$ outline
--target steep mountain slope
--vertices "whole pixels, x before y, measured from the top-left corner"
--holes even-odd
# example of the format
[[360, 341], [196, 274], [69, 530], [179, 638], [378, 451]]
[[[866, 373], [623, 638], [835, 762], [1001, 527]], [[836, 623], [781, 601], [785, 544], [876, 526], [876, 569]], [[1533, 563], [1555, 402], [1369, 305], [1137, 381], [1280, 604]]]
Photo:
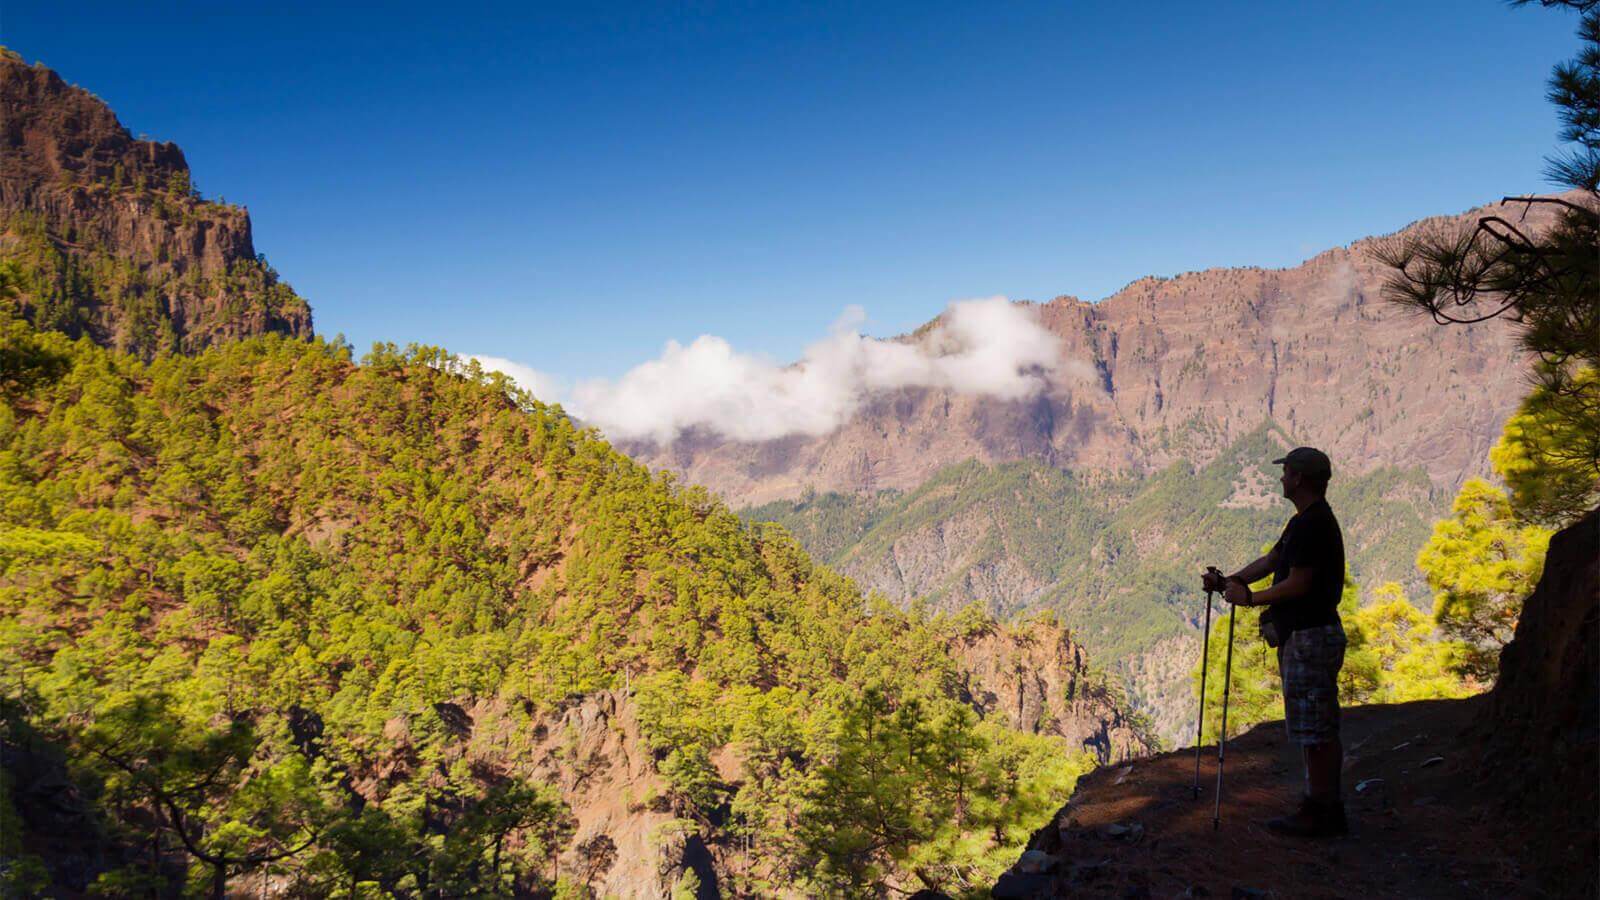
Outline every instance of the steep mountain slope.
[[[552, 890], [620, 896], [981, 886], [1087, 768], [1151, 750], [1148, 728], [1060, 627], [1044, 620], [1009, 629], [981, 616], [912, 615], [866, 602], [852, 583], [817, 565], [781, 530], [744, 524], [709, 494], [650, 474], [556, 411], [436, 349], [379, 347], [358, 364], [346, 346], [311, 338], [310, 310], [255, 256], [244, 211], [199, 200], [177, 147], [133, 140], [99, 99], [9, 55], [0, 60], [0, 274], [0, 652], [10, 663], [0, 705], [0, 894], [222, 895], [239, 887], [310, 896], [546, 895]], [[865, 801], [890, 816], [863, 827]]]
[[[685, 878], [760, 891], [802, 882], [946, 885], [981, 877], [1081, 769], [1148, 750], [1149, 742], [1059, 627], [1004, 630], [980, 618], [930, 620], [866, 606], [850, 583], [813, 565], [785, 533], [744, 524], [702, 491], [655, 478], [561, 416], [435, 351], [378, 351], [360, 366], [339, 345], [265, 337], [147, 363], [2, 320], [8, 343], [65, 360], [58, 378], [12, 395], [0, 409], [0, 652], [10, 661], [6, 708], [66, 745], [83, 796], [109, 799], [85, 814], [106, 835], [102, 866], [57, 867], [50, 877], [81, 889], [92, 877], [170, 879], [171, 857], [143, 858], [126, 839], [162, 841], [161, 799], [174, 765], [206, 755], [209, 742], [170, 758], [167, 734], [244, 741], [237, 784], [187, 813], [216, 851], [250, 819], [228, 819], [263, 773], [297, 772], [273, 807], [332, 819], [276, 878], [311, 891], [345, 877], [408, 895], [421, 883], [483, 886], [482, 861], [507, 796], [530, 797], [496, 840], [494, 883], [525, 893], [560, 878], [622, 896], [660, 896]], [[888, 723], [932, 753], [895, 759], [894, 802], [918, 804], [905, 828], [930, 828], [915, 874], [888, 848], [837, 845], [846, 785], [876, 791], [840, 754], [889, 752], [858, 729]], [[51, 803], [23, 784], [18, 805], [23, 821]], [[21, 848], [50, 858], [48, 816]], [[885, 706], [882, 721], [859, 706], [868, 695]], [[360, 822], [388, 837], [349, 833]]]
[[[1179, 460], [1200, 466], [1266, 421], [1276, 422], [1295, 440], [1328, 449], [1341, 476], [1364, 473], [1379, 465], [1422, 466], [1434, 483], [1448, 490], [1484, 469], [1486, 454], [1521, 390], [1523, 364], [1510, 327], [1497, 321], [1478, 328], [1442, 328], [1381, 301], [1382, 268], [1369, 254], [1374, 238], [1320, 254], [1297, 267], [1216, 269], [1165, 278], [1143, 278], [1097, 304], [1063, 297], [1037, 307], [1041, 320], [1058, 338], [1066, 359], [1093, 377], [1060, 380], [1032, 400], [1004, 401], [939, 389], [905, 389], [878, 397], [848, 424], [825, 436], [741, 444], [701, 431], [662, 447], [646, 442], [624, 444], [625, 451], [653, 467], [673, 470], [740, 505], [798, 498], [807, 490], [854, 494], [913, 489], [944, 467], [972, 459], [988, 463], [1027, 459], [1083, 474], [1149, 474]], [[1551, 213], [1536, 207], [1527, 213], [1528, 227], [1539, 227]], [[1524, 215], [1520, 205], [1500, 210], [1513, 219]], [[1407, 229], [1438, 226], [1443, 220], [1427, 220]]]
[[311, 333], [311, 310], [254, 251], [249, 214], [240, 208], [203, 200], [195, 193], [184, 154], [174, 144], [135, 140], [101, 100], [40, 65], [26, 66], [17, 55], [0, 47], [0, 260], [17, 266], [22, 311], [32, 323], [147, 356], [162, 350], [192, 351], [219, 341], [268, 332], [307, 336]]

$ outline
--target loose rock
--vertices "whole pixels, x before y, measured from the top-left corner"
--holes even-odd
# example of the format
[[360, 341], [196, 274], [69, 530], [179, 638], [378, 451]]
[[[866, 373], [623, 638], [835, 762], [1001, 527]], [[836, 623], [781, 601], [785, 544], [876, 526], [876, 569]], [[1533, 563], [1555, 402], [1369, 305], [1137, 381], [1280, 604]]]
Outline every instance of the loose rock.
[[1026, 874], [1035, 874], [1053, 871], [1058, 866], [1058, 859], [1040, 850], [1028, 850], [1023, 853], [1014, 868], [1018, 872]]

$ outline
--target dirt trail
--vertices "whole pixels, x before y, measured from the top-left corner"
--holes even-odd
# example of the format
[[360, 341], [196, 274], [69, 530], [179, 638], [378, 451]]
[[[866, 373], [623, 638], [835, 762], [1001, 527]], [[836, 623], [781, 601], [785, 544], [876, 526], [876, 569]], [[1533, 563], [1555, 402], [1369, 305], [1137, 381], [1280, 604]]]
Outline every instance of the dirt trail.
[[1460, 701], [1433, 701], [1347, 709], [1342, 720], [1346, 749], [1345, 790], [1352, 833], [1336, 840], [1308, 841], [1277, 836], [1259, 822], [1288, 811], [1299, 795], [1303, 775], [1297, 749], [1285, 741], [1281, 722], [1262, 725], [1228, 743], [1221, 826], [1213, 831], [1212, 816], [1217, 762], [1214, 744], [1201, 754], [1202, 797], [1193, 798], [1194, 757], [1192, 748], [1097, 771], [1085, 779], [1055, 822], [1036, 833], [1023, 860], [995, 886], [995, 897], [1386, 897], [1431, 898], [1539, 896], [1537, 884], [1511, 852], [1522, 843], [1492, 810], [1492, 773], [1479, 772], [1477, 743], [1463, 734], [1487, 710], [1486, 697]]

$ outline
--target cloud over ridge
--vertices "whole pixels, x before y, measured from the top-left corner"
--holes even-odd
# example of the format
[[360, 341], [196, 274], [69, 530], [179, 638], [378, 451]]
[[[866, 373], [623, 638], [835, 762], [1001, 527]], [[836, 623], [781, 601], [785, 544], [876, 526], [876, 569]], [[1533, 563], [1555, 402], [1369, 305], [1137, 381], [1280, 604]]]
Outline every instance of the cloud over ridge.
[[[934, 388], [1014, 400], [1040, 393], [1064, 367], [1058, 340], [1039, 321], [1037, 307], [994, 297], [953, 302], [928, 330], [912, 339], [884, 340], [859, 333], [866, 316], [859, 306], [849, 306], [826, 337], [808, 346], [799, 361], [783, 366], [763, 357], [736, 351], [723, 337], [702, 335], [686, 345], [669, 340], [659, 357], [636, 366], [617, 379], [582, 380], [563, 399], [568, 410], [612, 439], [668, 442], [692, 427], [737, 440], [759, 441], [799, 434], [815, 436], [830, 432], [846, 422], [872, 394], [903, 388]], [[540, 391], [560, 390], [558, 381], [507, 359], [475, 357], [484, 368], [503, 371], [542, 399], [558, 399]]]

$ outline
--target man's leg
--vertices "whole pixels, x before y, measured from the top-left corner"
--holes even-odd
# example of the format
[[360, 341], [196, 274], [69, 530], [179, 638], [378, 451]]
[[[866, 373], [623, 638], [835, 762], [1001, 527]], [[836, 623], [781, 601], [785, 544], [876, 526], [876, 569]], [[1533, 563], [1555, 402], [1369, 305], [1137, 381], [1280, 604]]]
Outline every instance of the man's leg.
[[1303, 754], [1307, 777], [1308, 795], [1316, 801], [1330, 806], [1342, 802], [1341, 778], [1343, 749], [1341, 740], [1336, 737], [1331, 740], [1303, 747]]
[[1343, 662], [1344, 636], [1338, 628], [1294, 632], [1280, 651], [1280, 671], [1283, 676], [1286, 722], [1290, 739], [1301, 745], [1305, 776], [1305, 796], [1297, 813], [1264, 823], [1272, 830], [1296, 836], [1324, 836], [1344, 833], [1346, 827], [1341, 794], [1342, 743], [1339, 737], [1339, 709], [1337, 693], [1337, 673]]

